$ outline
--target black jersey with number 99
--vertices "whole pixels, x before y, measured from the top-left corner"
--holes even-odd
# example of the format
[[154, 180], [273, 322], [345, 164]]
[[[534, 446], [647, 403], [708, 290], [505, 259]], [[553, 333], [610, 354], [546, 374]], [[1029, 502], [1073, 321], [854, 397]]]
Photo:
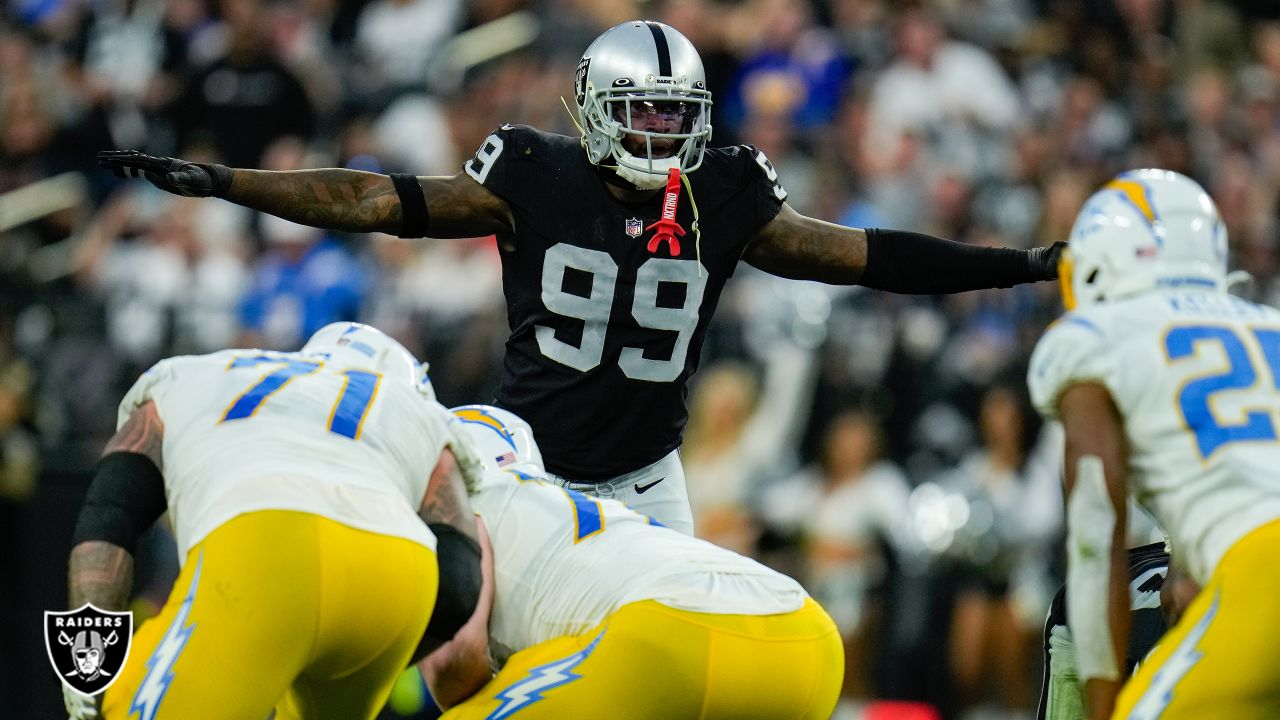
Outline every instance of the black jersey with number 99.
[[[722, 290], [750, 240], [780, 209], [786, 195], [765, 155], [749, 146], [708, 149], [701, 167], [690, 174], [677, 199], [675, 220], [685, 234], [655, 240], [668, 194], [661, 190], [644, 202], [631, 204], [616, 200], [575, 139], [509, 124], [492, 133], [463, 170], [509, 204], [514, 218], [514, 249], [502, 251], [503, 279], [510, 331], [496, 402], [530, 422], [549, 471], [580, 481], [607, 479], [651, 464], [678, 446], [686, 419], [687, 380], [697, 368], [703, 337]], [[694, 230], [696, 204], [700, 237]]]

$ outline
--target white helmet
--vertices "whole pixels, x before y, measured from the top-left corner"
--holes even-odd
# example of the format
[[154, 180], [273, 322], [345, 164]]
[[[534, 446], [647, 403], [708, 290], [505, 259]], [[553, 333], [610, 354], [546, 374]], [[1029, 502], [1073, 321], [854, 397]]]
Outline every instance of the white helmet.
[[300, 350], [301, 354], [322, 356], [326, 361], [338, 366], [349, 366], [369, 369], [390, 377], [398, 376], [414, 385], [425, 395], [434, 401], [435, 395], [427, 371], [427, 363], [419, 363], [408, 350], [397, 341], [374, 327], [354, 322], [336, 322], [325, 326], [314, 333]]
[[1143, 292], [1158, 287], [1190, 287], [1226, 292], [1227, 231], [1212, 200], [1200, 185], [1175, 171], [1144, 169], [1121, 173], [1088, 199], [1075, 221], [1058, 270], [1065, 307], [1070, 310]]
[[533, 436], [532, 429], [523, 419], [511, 412], [490, 405], [466, 405], [450, 409], [461, 422], [462, 427], [480, 453], [484, 467], [491, 470], [511, 468], [529, 470], [539, 473], [544, 471], [542, 456]]
[[[614, 26], [594, 40], [581, 58], [575, 76], [575, 96], [588, 159], [597, 166], [612, 156], [619, 176], [640, 188], [654, 189], [663, 186], [671, 167], [689, 173], [700, 166], [712, 130], [709, 120], [711, 96], [707, 89], [703, 64], [692, 42], [670, 26], [654, 21], [633, 21]], [[679, 132], [655, 132], [632, 127], [632, 118], [647, 112], [680, 120]], [[668, 157], [654, 158], [652, 141], [659, 138], [675, 142], [676, 150]], [[627, 134], [645, 139], [644, 155], [632, 155], [621, 143]]]

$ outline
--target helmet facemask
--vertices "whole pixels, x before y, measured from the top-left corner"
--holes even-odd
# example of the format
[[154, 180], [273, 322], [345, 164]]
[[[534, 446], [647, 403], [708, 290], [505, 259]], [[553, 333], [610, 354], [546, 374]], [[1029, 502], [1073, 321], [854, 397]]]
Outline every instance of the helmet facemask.
[[[583, 115], [586, 126], [608, 140], [608, 155], [617, 163], [617, 174], [640, 188], [653, 189], [663, 186], [670, 168], [678, 168], [683, 175], [700, 167], [711, 131], [709, 120], [710, 93], [704, 90], [681, 92], [637, 92], [632, 89], [610, 89], [589, 93]], [[637, 152], [633, 153], [626, 147], [631, 143]], [[628, 143], [628, 135], [635, 139]]]

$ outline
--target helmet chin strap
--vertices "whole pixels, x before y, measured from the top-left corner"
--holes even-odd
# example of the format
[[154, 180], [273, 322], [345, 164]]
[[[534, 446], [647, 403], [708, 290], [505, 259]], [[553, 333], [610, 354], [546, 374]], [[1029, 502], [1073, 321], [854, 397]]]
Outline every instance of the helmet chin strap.
[[[661, 188], [666, 184], [669, 170], [680, 168], [681, 160], [679, 156], [652, 160], [653, 171], [640, 170], [619, 162], [615, 170], [616, 174], [639, 189], [651, 190]], [[628, 154], [628, 159], [636, 157]]]

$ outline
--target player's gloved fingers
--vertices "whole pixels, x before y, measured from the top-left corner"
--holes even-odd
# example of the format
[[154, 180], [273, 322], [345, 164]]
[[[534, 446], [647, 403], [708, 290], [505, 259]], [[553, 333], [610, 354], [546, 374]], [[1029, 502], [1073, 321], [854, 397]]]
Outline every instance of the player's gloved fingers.
[[99, 166], [106, 168], [113, 168], [118, 166], [122, 163], [127, 162], [133, 157], [140, 154], [136, 151], [107, 150], [97, 152], [97, 159]]
[[117, 177], [126, 178], [138, 178], [157, 171], [163, 171], [169, 167], [170, 160], [166, 158], [158, 158], [135, 151], [103, 151], [98, 154], [98, 163], [100, 167], [110, 169]]
[[1028, 264], [1033, 274], [1039, 278], [1048, 280], [1057, 279], [1058, 275], [1058, 263], [1064, 250], [1067, 246], [1066, 242], [1058, 241], [1047, 247], [1034, 248], [1028, 251]]

